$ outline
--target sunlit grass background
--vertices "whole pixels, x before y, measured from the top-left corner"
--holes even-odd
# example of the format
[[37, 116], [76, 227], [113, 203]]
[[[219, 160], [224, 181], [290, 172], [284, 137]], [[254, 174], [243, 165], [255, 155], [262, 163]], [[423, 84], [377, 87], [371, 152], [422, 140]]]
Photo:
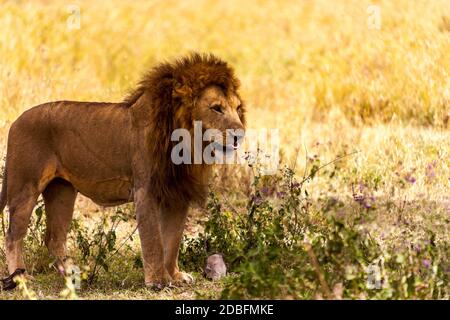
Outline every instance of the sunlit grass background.
[[[319, 175], [308, 189], [316, 197], [326, 196], [351, 197], [353, 185], [361, 182], [368, 185], [379, 199], [392, 199], [400, 208], [402, 203], [412, 204], [407, 213], [414, 222], [421, 223], [434, 214], [447, 218], [443, 236], [448, 242], [448, 230], [450, 173], [449, 166], [450, 136], [449, 128], [450, 106], [450, 7], [447, 0], [420, 1], [308, 0], [286, 1], [92, 1], [0, 1], [0, 140], [4, 154], [7, 131], [12, 121], [23, 111], [37, 104], [53, 100], [118, 101], [135, 85], [141, 74], [160, 61], [169, 60], [192, 51], [211, 52], [228, 61], [235, 69], [242, 83], [242, 95], [248, 104], [250, 128], [279, 128], [283, 161], [297, 168], [300, 174], [305, 168], [305, 157], [315, 157], [325, 163], [345, 153], [359, 152], [340, 162], [338, 176]], [[378, 224], [380, 229], [391, 230], [392, 215], [403, 214], [403, 210], [386, 211], [380, 206]], [[90, 206], [80, 203], [80, 211], [91, 210]]]

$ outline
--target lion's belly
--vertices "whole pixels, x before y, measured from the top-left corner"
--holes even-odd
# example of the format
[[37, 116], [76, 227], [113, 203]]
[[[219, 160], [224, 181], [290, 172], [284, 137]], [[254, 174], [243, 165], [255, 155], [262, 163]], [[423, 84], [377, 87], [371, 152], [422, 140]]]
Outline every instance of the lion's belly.
[[101, 181], [80, 181], [76, 179], [69, 179], [70, 181], [79, 192], [101, 206], [113, 206], [133, 201], [132, 182], [125, 178], [117, 178]]

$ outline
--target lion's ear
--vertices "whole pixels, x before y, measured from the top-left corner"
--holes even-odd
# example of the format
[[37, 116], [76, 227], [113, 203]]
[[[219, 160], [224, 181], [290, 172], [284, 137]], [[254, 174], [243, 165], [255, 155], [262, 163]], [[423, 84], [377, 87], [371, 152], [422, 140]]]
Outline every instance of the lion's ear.
[[148, 126], [151, 122], [151, 102], [147, 94], [143, 93], [139, 98], [131, 107], [131, 115], [132, 125], [135, 127], [143, 127]]

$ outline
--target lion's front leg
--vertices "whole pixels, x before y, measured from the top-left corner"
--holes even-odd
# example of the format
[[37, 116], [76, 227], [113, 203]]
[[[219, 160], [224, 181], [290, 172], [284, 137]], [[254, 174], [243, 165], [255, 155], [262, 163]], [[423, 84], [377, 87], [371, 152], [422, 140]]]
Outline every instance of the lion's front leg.
[[164, 251], [160, 219], [160, 207], [157, 203], [144, 188], [139, 188], [135, 194], [135, 203], [138, 228], [141, 244], [146, 286], [156, 289], [161, 289], [172, 282], [172, 279], [166, 270], [164, 263]]
[[188, 209], [187, 205], [183, 204], [170, 204], [163, 207], [161, 214], [162, 218], [162, 226], [163, 240], [165, 251], [165, 263], [166, 269], [176, 284], [177, 283], [192, 283], [194, 279], [190, 274], [180, 271], [178, 265], [178, 255], [183, 233], [185, 226]]

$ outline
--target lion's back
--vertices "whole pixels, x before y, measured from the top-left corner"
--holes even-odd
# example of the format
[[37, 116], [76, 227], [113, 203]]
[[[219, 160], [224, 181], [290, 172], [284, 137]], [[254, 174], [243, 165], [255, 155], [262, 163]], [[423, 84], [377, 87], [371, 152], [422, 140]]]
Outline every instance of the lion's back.
[[11, 126], [10, 131], [10, 138], [16, 140], [29, 139], [33, 137], [49, 142], [55, 138], [71, 133], [81, 138], [84, 136], [88, 139], [94, 141], [102, 141], [103, 144], [109, 140], [115, 144], [119, 141], [113, 136], [120, 132], [122, 136], [129, 133], [130, 125], [128, 110], [124, 105], [116, 103], [92, 102], [62, 101], [56, 101], [38, 105], [27, 110], [18, 117]]
[[40, 158], [45, 159], [56, 159], [58, 165], [75, 174], [79, 171], [83, 175], [92, 175], [92, 170], [101, 177], [108, 176], [110, 172], [128, 172], [129, 160], [129, 150], [131, 135], [131, 123], [128, 110], [121, 104], [109, 103], [100, 103], [65, 101], [58, 101], [38, 105], [24, 112], [11, 126], [8, 139], [8, 156], [15, 158], [16, 162], [21, 162]]

